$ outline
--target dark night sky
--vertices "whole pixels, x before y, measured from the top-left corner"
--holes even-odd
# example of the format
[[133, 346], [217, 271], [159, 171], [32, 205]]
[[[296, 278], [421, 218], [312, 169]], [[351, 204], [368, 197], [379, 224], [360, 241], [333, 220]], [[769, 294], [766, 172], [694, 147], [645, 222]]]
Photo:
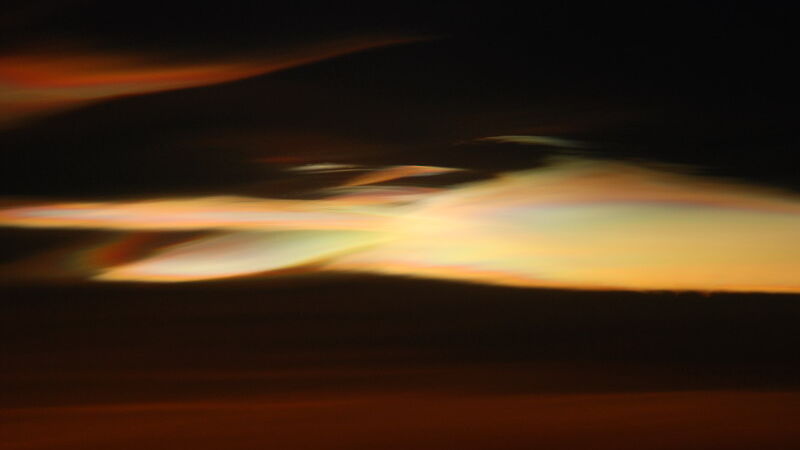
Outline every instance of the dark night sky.
[[[600, 292], [505, 288], [398, 278], [289, 276], [273, 280], [240, 280], [173, 285], [99, 284], [73, 280], [41, 283], [3, 273], [0, 283], [0, 428], [9, 431], [13, 449], [168, 448], [473, 448], [478, 449], [573, 448], [655, 448], [787, 449], [800, 444], [790, 419], [800, 414], [799, 305], [796, 295]], [[12, 2], [0, 23], [5, 35], [3, 50], [66, 48], [117, 53], [136, 52], [171, 61], [213, 61], [235, 56], [250, 59], [279, 55], [346, 36], [425, 36], [426, 40], [374, 49], [226, 83], [108, 99], [0, 128], [0, 192], [4, 198], [90, 199], [185, 194], [293, 195], [295, 187], [271, 164], [253, 163], [257, 159], [382, 164], [434, 164], [498, 171], [534, 166], [557, 149], [464, 143], [483, 136], [517, 134], [563, 136], [595, 144], [583, 151], [593, 156], [693, 165], [699, 173], [742, 179], [797, 190], [794, 46], [793, 16], [783, 8], [714, 1], [688, 7], [642, 4], [633, 10], [596, 5], [589, 9], [534, 2], [525, 11], [496, 3], [470, 7], [456, 2], [319, 6], [302, 3], [243, 2], [201, 3], [73, 1]], [[101, 232], [2, 228], [0, 262], [10, 264], [70, 243], [78, 246], [108, 238]]]

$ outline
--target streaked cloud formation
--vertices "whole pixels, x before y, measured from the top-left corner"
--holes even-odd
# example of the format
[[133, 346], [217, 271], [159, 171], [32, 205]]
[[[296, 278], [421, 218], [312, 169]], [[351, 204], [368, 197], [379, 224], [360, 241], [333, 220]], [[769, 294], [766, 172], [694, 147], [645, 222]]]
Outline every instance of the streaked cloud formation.
[[[293, 270], [358, 272], [445, 279], [510, 286], [594, 289], [800, 292], [796, 276], [800, 267], [800, 199], [782, 192], [672, 173], [627, 164], [586, 160], [564, 160], [543, 168], [507, 173], [480, 181], [419, 190], [398, 189], [396, 196], [380, 186], [352, 186], [366, 183], [364, 174], [345, 184], [346, 193], [332, 189], [328, 197], [310, 200], [221, 197], [146, 200], [127, 202], [61, 203], [10, 208], [0, 211], [0, 221], [4, 226], [166, 231], [206, 230], [211, 234], [153, 252], [148, 257], [100, 269], [95, 279], [151, 282], [204, 280]], [[439, 173], [444, 168], [382, 169], [375, 172], [375, 182], [391, 179], [386, 173]]]
[[146, 53], [130, 53], [80, 49], [54, 49], [22, 50], [0, 56], [0, 126], [7, 126], [23, 119], [121, 96], [142, 94], [222, 83], [277, 71], [368, 49], [412, 41], [417, 38], [374, 36], [346, 38], [276, 50], [271, 53], [201, 60], [194, 60], [176, 56]]

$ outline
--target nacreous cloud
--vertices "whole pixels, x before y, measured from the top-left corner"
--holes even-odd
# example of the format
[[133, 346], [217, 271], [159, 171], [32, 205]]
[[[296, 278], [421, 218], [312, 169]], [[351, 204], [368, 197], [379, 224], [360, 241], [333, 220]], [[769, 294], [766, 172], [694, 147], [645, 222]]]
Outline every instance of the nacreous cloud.
[[236, 197], [149, 200], [114, 203], [61, 203], [0, 209], [0, 224], [7, 226], [115, 229], [120, 230], [208, 230], [210, 235], [158, 251], [143, 259], [99, 269], [96, 279], [134, 281], [190, 281], [268, 273], [293, 268], [311, 271], [345, 271], [446, 279], [511, 286], [598, 289], [800, 292], [800, 198], [771, 190], [653, 170], [628, 164], [568, 159], [547, 167], [503, 174], [495, 178], [436, 189], [386, 191], [366, 202], [351, 190], [362, 189], [368, 197], [374, 186], [352, 186], [368, 182], [361, 174], [345, 195], [312, 200], [263, 199]]

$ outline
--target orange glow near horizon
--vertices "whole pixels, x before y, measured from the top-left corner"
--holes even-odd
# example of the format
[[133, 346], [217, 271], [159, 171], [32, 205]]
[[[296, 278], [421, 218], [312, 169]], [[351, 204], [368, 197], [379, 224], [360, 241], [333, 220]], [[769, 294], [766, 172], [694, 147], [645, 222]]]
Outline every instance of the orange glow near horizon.
[[342, 271], [446, 279], [508, 286], [595, 289], [800, 292], [796, 275], [800, 269], [800, 198], [776, 191], [669, 173], [619, 163], [573, 160], [543, 168], [504, 174], [491, 179], [425, 191], [393, 201], [389, 194], [367, 203], [350, 193], [318, 200], [282, 200], [230, 197], [149, 200], [115, 203], [68, 203], [0, 209], [0, 226], [166, 231], [207, 230], [211, 235], [159, 250], [141, 260], [101, 269], [96, 280], [159, 282], [190, 281], [251, 275], [304, 267], [310, 271]]
[[3, 448], [10, 450], [49, 450], [83, 448], [139, 449], [143, 448], [248, 449], [263, 448], [263, 442], [282, 449], [466, 448], [524, 448], [573, 449], [580, 448], [613, 449], [674, 449], [791, 448], [800, 434], [791, 417], [796, 414], [800, 396], [794, 392], [752, 392], [710, 391], [523, 395], [437, 394], [419, 390], [412, 393], [350, 392], [322, 395], [295, 395], [282, 398], [206, 399], [166, 402], [82, 405], [0, 409], [0, 418], [7, 422]]

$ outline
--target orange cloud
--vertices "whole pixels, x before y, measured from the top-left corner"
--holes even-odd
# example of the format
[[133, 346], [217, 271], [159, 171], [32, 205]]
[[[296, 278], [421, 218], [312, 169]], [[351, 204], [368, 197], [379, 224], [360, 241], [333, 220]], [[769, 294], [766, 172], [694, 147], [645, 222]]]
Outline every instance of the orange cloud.
[[120, 96], [142, 94], [221, 83], [277, 71], [368, 49], [411, 41], [412, 38], [383, 37], [379, 38], [351, 38], [287, 50], [271, 56], [256, 56], [208, 61], [170, 61], [163, 55], [135, 54], [115, 54], [93, 51], [57, 51], [23, 52], [0, 56], [0, 125], [11, 124], [23, 119]]
[[380, 183], [397, 179], [402, 178], [433, 175], [437, 175], [462, 170], [454, 168], [429, 166], [409, 165], [396, 166], [368, 173], [364, 175], [355, 178], [343, 184], [343, 186], [357, 186]]

